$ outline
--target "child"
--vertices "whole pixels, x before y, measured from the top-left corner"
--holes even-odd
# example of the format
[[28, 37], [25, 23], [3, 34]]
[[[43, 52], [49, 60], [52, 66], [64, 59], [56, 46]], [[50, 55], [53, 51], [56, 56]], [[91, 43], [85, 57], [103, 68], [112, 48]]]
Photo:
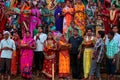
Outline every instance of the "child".
[[96, 34], [97, 34], [99, 30], [105, 31], [104, 30], [104, 25], [102, 19], [100, 15], [97, 16], [96, 25]]

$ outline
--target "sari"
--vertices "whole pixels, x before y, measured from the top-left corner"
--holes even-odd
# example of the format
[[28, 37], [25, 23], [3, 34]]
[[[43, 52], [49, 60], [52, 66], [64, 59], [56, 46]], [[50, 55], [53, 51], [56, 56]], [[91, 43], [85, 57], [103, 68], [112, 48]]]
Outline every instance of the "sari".
[[92, 57], [93, 49], [92, 47], [88, 47], [89, 45], [94, 44], [94, 37], [92, 35], [90, 40], [89, 41], [88, 36], [86, 36], [83, 42], [83, 46], [84, 44], [85, 46], [83, 57], [83, 68], [84, 74], [84, 78], [88, 78], [89, 73], [91, 65], [91, 61]]
[[[85, 23], [86, 16], [84, 12], [85, 11], [85, 7], [83, 3], [81, 4], [77, 4], [79, 3], [75, 4], [75, 11], [76, 13], [75, 12], [74, 18], [75, 23], [79, 28], [82, 32], [82, 35], [84, 35], [85, 31], [86, 21]], [[80, 12], [76, 12], [77, 11], [81, 11]]]
[[[2, 31], [5, 30], [5, 28], [7, 20], [5, 13], [6, 9], [5, 11], [5, 6], [3, 4], [2, 6], [0, 5], [1, 6], [0, 9], [0, 21], [1, 19], [0, 24], [1, 28], [0, 26], [0, 32], [4, 32]], [[1, 4], [2, 4], [2, 3], [1, 2]]]
[[49, 22], [53, 22], [53, 18], [50, 18], [53, 16], [47, 16], [45, 15], [50, 15], [51, 13], [51, 12], [48, 8], [44, 7], [41, 9], [41, 11], [42, 17], [41, 15], [42, 19], [41, 21], [43, 21], [47, 26], [51, 23]]
[[62, 46], [67, 47], [70, 45], [60, 40], [59, 43], [59, 44], [61, 47], [59, 53], [59, 77], [62, 78], [66, 78], [70, 76], [70, 62], [69, 49], [68, 48], [64, 49], [61, 49], [64, 47]]
[[28, 27], [29, 23], [29, 15], [25, 13], [25, 11], [29, 11], [30, 10], [30, 6], [26, 5], [22, 5], [24, 6], [21, 8], [21, 11], [24, 11], [20, 13], [22, 14], [20, 14], [18, 22], [22, 25], [22, 37], [23, 37], [26, 30], [23, 24], [24, 21]]
[[31, 34], [32, 37], [33, 35], [33, 31], [38, 25], [39, 27], [41, 23], [40, 18], [40, 11], [36, 8], [32, 8], [31, 11], [30, 21], [29, 25], [30, 29], [29, 27]]
[[109, 8], [111, 5], [111, 0], [104, 0], [104, 3], [107, 8]]
[[48, 16], [50, 20], [50, 22], [54, 22], [55, 21], [54, 14], [54, 10], [56, 6], [57, 5], [56, 0], [46, 0], [47, 6], [48, 11], [49, 9], [50, 16]]
[[[20, 64], [21, 76], [24, 78], [28, 78], [28, 79], [32, 78], [32, 69], [33, 59], [34, 53], [33, 55], [33, 50], [26, 47], [25, 47], [21, 49], [20, 58]], [[29, 45], [27, 46], [32, 46], [34, 44], [34, 40], [30, 37], [28, 38], [26, 37], [25, 36], [21, 42], [21, 45], [24, 46]]]
[[110, 10], [110, 21], [113, 27], [113, 25], [118, 25], [118, 16], [119, 12], [116, 10]]
[[45, 43], [44, 51], [45, 53], [44, 52], [45, 57], [43, 65], [43, 68], [42, 73], [48, 78], [52, 78], [52, 74], [53, 76], [52, 71], [53, 70], [52, 66], [54, 63], [54, 74], [56, 71], [56, 53], [54, 49], [51, 47], [56, 46], [56, 43], [53, 39], [51, 42], [47, 40]]
[[62, 14], [62, 8], [61, 7], [57, 7], [55, 10], [54, 14], [55, 20], [56, 31], [58, 31], [62, 33], [63, 29], [63, 25], [60, 24], [63, 24], [63, 16], [61, 16]]
[[107, 15], [111, 14], [110, 13], [108, 9], [103, 5], [104, 10], [103, 8], [102, 10], [101, 8], [100, 13], [103, 14], [101, 18], [102, 18], [105, 30], [106, 35], [110, 30], [111, 32], [110, 21], [109, 16], [105, 16]]
[[16, 39], [13, 39], [15, 43], [16, 47], [16, 51], [13, 51], [11, 65], [11, 73], [12, 75], [16, 75], [19, 69], [18, 64], [19, 66], [20, 57], [19, 59], [20, 55], [20, 48], [19, 44], [21, 43], [19, 36], [17, 34], [18, 38], [19, 39], [14, 40]]
[[65, 15], [63, 21], [63, 34], [66, 33], [66, 32], [70, 25], [73, 17], [72, 17], [71, 13], [75, 12], [73, 11], [75, 10], [71, 7], [66, 6], [66, 7], [63, 8], [63, 13], [65, 13]]

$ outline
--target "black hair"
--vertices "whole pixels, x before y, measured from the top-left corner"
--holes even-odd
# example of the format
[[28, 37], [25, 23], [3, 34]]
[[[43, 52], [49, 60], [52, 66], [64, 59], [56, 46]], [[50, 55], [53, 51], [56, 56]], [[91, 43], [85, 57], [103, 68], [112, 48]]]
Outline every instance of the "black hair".
[[91, 29], [93, 28], [87, 28], [86, 32], [88, 32], [88, 30], [94, 31]]
[[73, 29], [76, 30], [77, 32], [80, 31], [76, 28]]
[[105, 34], [104, 31], [100, 31], [102, 30], [98, 31], [98, 34], [102, 37], [100, 38], [104, 38]]
[[27, 33], [32, 33], [28, 30], [27, 29], [26, 33], [29, 32]]
[[54, 24], [54, 22], [50, 22], [51, 25], [51, 23]]
[[117, 25], [113, 25], [112, 28], [113, 29], [115, 27], [118, 29]]
[[114, 38], [115, 33], [112, 31], [111, 30], [108, 34], [112, 35]]

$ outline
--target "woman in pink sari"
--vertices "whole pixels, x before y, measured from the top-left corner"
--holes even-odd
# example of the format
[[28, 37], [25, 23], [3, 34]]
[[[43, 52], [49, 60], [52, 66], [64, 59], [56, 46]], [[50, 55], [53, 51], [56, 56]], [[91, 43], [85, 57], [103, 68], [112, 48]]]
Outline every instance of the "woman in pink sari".
[[33, 1], [32, 5], [33, 4], [32, 10], [31, 8], [30, 13], [30, 22], [29, 26], [31, 34], [32, 37], [33, 35], [33, 31], [38, 25], [39, 27], [41, 23], [40, 18], [40, 12], [38, 8], [37, 7], [37, 1]]
[[20, 58], [20, 62], [21, 76], [26, 79], [31, 79], [32, 77], [32, 68], [33, 58], [34, 54], [33, 56], [33, 51], [36, 47], [35, 48], [35, 44], [34, 40], [30, 37], [30, 33], [28, 30], [26, 33], [26, 37], [25, 35], [23, 39], [21, 42], [21, 51]]

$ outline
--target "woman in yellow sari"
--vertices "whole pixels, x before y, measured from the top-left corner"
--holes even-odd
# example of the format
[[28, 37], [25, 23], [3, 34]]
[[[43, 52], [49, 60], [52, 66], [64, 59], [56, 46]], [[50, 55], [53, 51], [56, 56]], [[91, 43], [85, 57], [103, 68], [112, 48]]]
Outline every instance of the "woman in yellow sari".
[[85, 22], [86, 16], [84, 12], [85, 11], [85, 7], [81, 0], [77, 0], [75, 3], [74, 7], [75, 11], [74, 19], [75, 23], [80, 29], [82, 31], [82, 35], [84, 35], [85, 31], [85, 27], [86, 23]]
[[87, 79], [88, 77], [91, 65], [91, 61], [93, 50], [94, 45], [95, 41], [94, 42], [95, 39], [93, 35], [92, 34], [92, 29], [88, 29], [87, 32], [87, 34], [84, 38], [84, 40], [82, 44], [82, 49], [84, 49], [83, 60], [83, 64], [84, 74], [84, 78]]
[[70, 44], [68, 44], [66, 39], [65, 38], [63, 34], [61, 38], [60, 37], [59, 46], [59, 50], [60, 48], [59, 55], [59, 78], [68, 78], [70, 75], [70, 59], [69, 52]]

